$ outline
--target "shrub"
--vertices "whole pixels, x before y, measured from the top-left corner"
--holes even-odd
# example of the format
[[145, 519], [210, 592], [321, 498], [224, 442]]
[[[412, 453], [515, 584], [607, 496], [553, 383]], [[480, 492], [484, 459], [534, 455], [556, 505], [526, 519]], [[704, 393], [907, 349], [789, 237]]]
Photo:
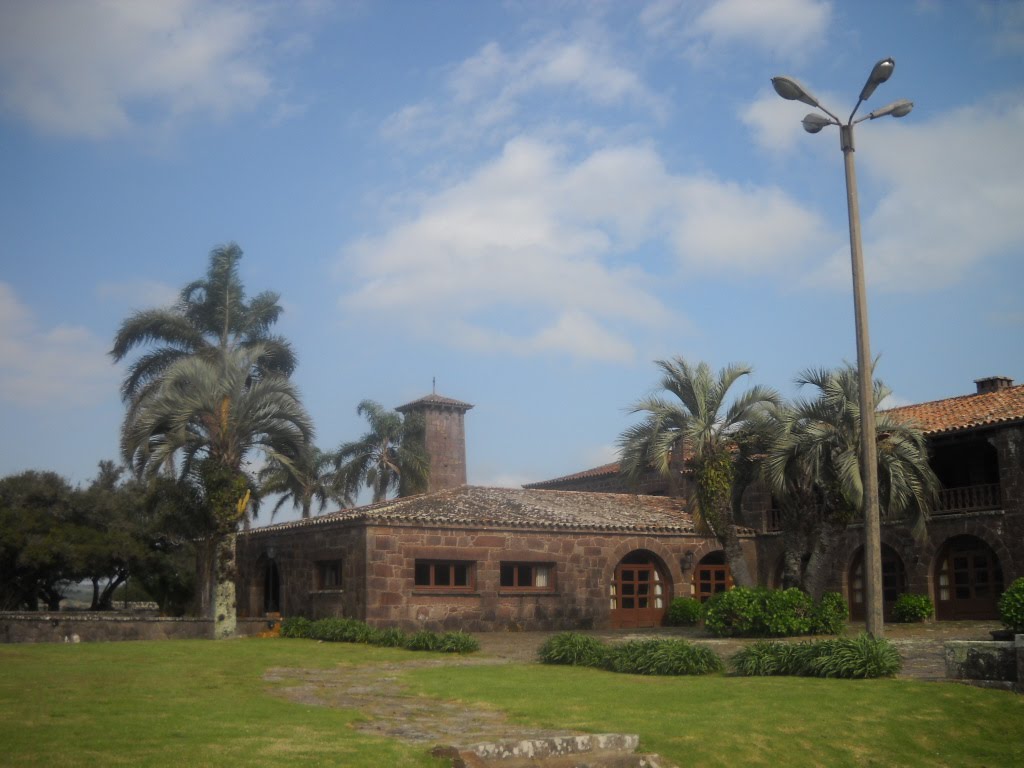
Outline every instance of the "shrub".
[[759, 636], [779, 637], [809, 634], [812, 630], [812, 618], [815, 605], [812, 598], [797, 587], [783, 590], [764, 590], [762, 614], [759, 621], [763, 628], [763, 632], [757, 632]]
[[300, 617], [288, 618], [282, 619], [280, 633], [281, 637], [290, 638], [310, 638], [311, 634], [312, 622], [306, 618]]
[[849, 613], [847, 604], [840, 593], [834, 592], [829, 592], [824, 594], [813, 610], [810, 630], [811, 634], [830, 634], [837, 635], [844, 633]]
[[479, 643], [473, 636], [461, 631], [455, 631], [442, 633], [438, 638], [436, 650], [445, 653], [457, 653], [461, 654], [474, 652], [479, 650]]
[[598, 639], [572, 632], [562, 632], [551, 637], [543, 643], [538, 652], [540, 662], [546, 664], [555, 664], [594, 667], [599, 667], [603, 665], [606, 652], [605, 646]]
[[1014, 581], [999, 599], [998, 606], [1001, 622], [1009, 629], [1016, 633], [1024, 633], [1024, 577], [1020, 577]]
[[673, 600], [670, 605], [667, 614], [667, 624], [670, 626], [692, 626], [698, 624], [703, 615], [703, 606], [698, 600], [691, 598], [684, 598], [680, 597]]
[[921, 622], [930, 618], [934, 612], [934, 607], [930, 598], [926, 595], [905, 593], [899, 595], [893, 607], [892, 614], [893, 620], [898, 623], [906, 623]]
[[894, 675], [902, 667], [902, 661], [894, 646], [884, 639], [876, 639], [864, 633], [854, 638], [841, 638], [798, 643], [758, 642], [740, 651], [730, 659], [730, 665], [739, 675], [756, 676], [785, 675], [842, 678], [874, 678]]
[[775, 590], [738, 587], [715, 595], [705, 605], [705, 627], [713, 633], [722, 636], [778, 637], [822, 633], [838, 634], [844, 629], [847, 613], [846, 604], [837, 593], [827, 593], [817, 605], [807, 594], [798, 589]]
[[649, 640], [630, 641], [612, 646], [606, 652], [605, 667], [616, 672], [647, 675], [698, 675], [721, 671], [723, 664], [721, 658], [710, 648], [694, 645], [684, 640], [672, 639], [653, 639]]
[[706, 629], [719, 636], [747, 636], [762, 635], [763, 595], [767, 590], [738, 587], [731, 590], [717, 593], [706, 602], [704, 609]]

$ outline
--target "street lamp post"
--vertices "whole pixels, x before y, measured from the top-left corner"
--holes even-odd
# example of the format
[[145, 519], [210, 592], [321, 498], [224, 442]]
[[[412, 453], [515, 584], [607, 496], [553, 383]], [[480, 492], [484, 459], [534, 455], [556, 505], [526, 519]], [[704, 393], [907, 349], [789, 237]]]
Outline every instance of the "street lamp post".
[[783, 99], [800, 101], [820, 110], [825, 114], [810, 113], [801, 121], [806, 132], [817, 133], [830, 124], [839, 127], [841, 148], [844, 155], [854, 299], [861, 428], [861, 468], [864, 499], [864, 571], [867, 632], [876, 638], [884, 635], [880, 526], [873, 384], [873, 365], [871, 357], [858, 199], [854, 158], [854, 126], [860, 122], [885, 116], [902, 117], [911, 111], [913, 103], [903, 98], [856, 120], [855, 115], [861, 104], [871, 96], [877, 86], [888, 80], [894, 69], [894, 60], [888, 57], [875, 64], [848, 119], [844, 122], [823, 106], [807, 89], [794, 79], [780, 76], [772, 78], [773, 88]]

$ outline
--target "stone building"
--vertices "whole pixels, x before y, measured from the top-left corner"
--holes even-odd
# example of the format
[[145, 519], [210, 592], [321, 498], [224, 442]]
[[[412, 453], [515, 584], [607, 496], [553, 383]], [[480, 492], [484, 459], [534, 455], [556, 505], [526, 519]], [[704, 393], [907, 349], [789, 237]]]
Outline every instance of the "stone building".
[[[363, 619], [374, 625], [478, 630], [650, 626], [660, 623], [670, 599], [684, 595], [703, 599], [730, 586], [730, 571], [717, 541], [695, 533], [683, 499], [670, 497], [666, 481], [651, 473], [638, 487], [626, 485], [614, 463], [514, 490], [466, 487], [464, 415], [472, 405], [433, 394], [402, 407], [403, 413], [423, 412], [436, 480], [426, 494], [252, 530], [238, 536], [238, 614], [249, 618], [271, 611], [314, 618], [341, 615]], [[885, 520], [882, 527], [884, 595], [887, 610], [902, 591], [931, 595], [940, 619], [994, 618], [998, 594], [1015, 578], [1024, 574], [1024, 387], [999, 377], [978, 381], [975, 394], [895, 409], [900, 416], [918, 423], [927, 435], [932, 463], [943, 488], [924, 543], [916, 541], [902, 521]], [[770, 494], [755, 486], [743, 497], [742, 538], [748, 562], [761, 584], [778, 586], [784, 546]], [[829, 587], [844, 594], [855, 617], [863, 613], [863, 558], [861, 526], [850, 526], [829, 576]], [[687, 475], [681, 468], [678, 482], [685, 495]]]

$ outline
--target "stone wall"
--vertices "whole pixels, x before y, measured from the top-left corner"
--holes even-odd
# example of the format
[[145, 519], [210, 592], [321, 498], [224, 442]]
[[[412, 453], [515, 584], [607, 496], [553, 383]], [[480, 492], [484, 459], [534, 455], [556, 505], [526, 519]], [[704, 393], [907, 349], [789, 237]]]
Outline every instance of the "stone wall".
[[[53, 643], [106, 642], [144, 640], [170, 640], [213, 639], [214, 620], [188, 617], [143, 617], [108, 613], [76, 612], [35, 613], [31, 612], [0, 612], [0, 643]], [[275, 628], [277, 621], [260, 619], [238, 619], [235, 635], [244, 637], [259, 635]]]
[[425, 447], [430, 459], [430, 474], [428, 484], [428, 492], [458, 487], [466, 484], [467, 479], [465, 433], [464, 424], [465, 411], [459, 408], [431, 406], [420, 411], [425, 421]]

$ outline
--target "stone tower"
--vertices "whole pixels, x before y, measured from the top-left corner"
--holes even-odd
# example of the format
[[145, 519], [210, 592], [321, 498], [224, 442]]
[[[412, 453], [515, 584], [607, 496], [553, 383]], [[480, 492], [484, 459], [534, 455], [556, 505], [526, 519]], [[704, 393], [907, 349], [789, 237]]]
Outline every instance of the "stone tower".
[[473, 405], [434, 393], [396, 408], [402, 415], [421, 414], [425, 425], [425, 447], [430, 459], [430, 475], [427, 491], [431, 492], [465, 485], [467, 481], [464, 415]]

